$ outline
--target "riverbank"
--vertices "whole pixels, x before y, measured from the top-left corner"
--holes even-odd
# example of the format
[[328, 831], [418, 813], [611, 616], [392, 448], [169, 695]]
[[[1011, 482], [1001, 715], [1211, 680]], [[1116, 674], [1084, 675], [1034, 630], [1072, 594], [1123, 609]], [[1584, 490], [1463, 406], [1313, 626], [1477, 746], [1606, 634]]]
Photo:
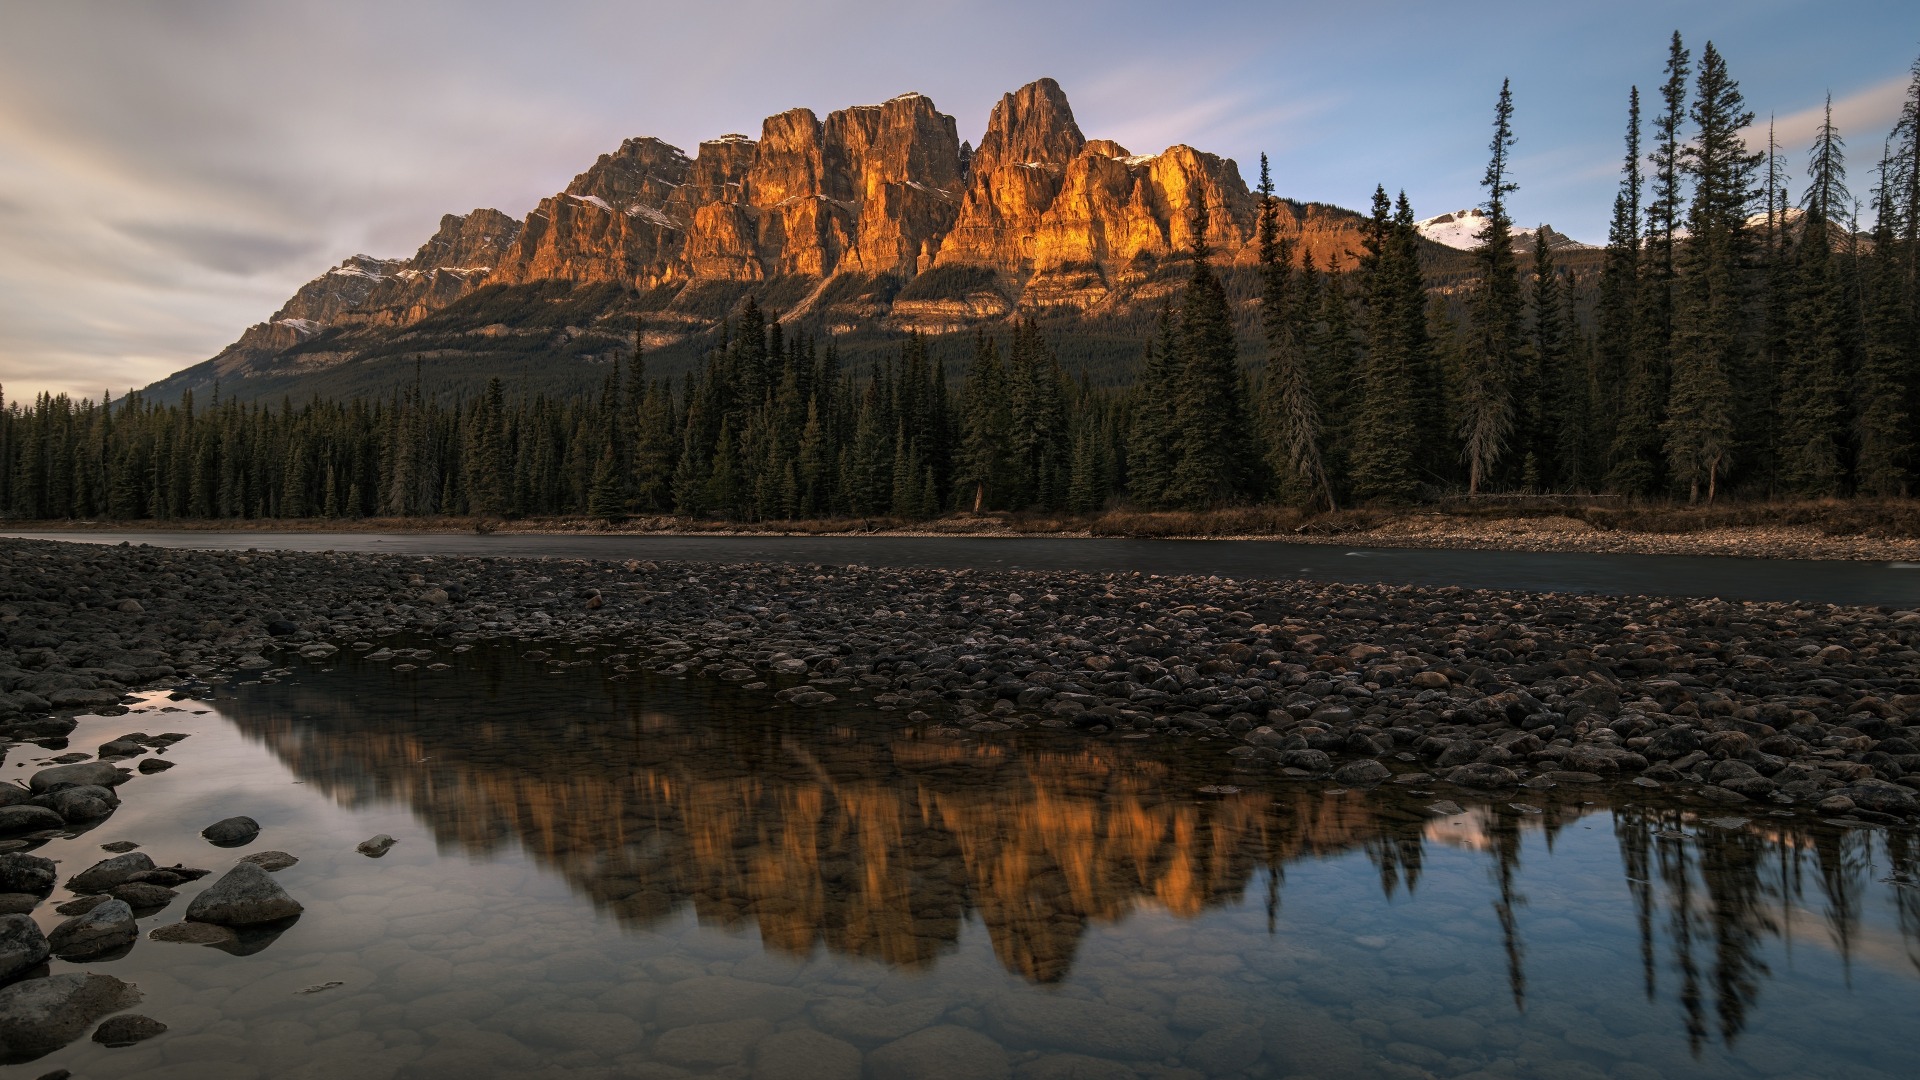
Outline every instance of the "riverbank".
[[1903, 501], [1759, 504], [1716, 508], [1577, 505], [1542, 499], [1400, 510], [1367, 509], [1314, 514], [1283, 508], [1258, 508], [1199, 513], [1114, 511], [1091, 514], [954, 514], [922, 522], [877, 517], [743, 523], [667, 516], [638, 517], [617, 523], [578, 518], [496, 518], [449, 516], [416, 518], [215, 520], [162, 522], [10, 521], [8, 527], [21, 532], [395, 532], [578, 535], [1031, 538], [1237, 539], [1283, 543], [1392, 548], [1685, 555], [1885, 562], [1920, 561], [1920, 505]]
[[916, 714], [962, 739], [1035, 726], [1077, 729], [1094, 738], [1209, 740], [1241, 771], [1346, 787], [1393, 783], [1488, 792], [1618, 783], [1704, 805], [1892, 824], [1920, 819], [1920, 748], [1907, 721], [1920, 710], [1920, 613], [1816, 605], [1558, 595], [1399, 586], [1054, 572], [919, 570], [279, 552], [219, 552], [0, 539], [0, 739], [46, 744], [73, 731], [72, 713], [112, 711], [129, 690], [325, 661], [343, 647], [408, 661], [379, 642], [400, 632], [453, 642], [496, 639], [617, 644], [613, 675], [645, 670], [723, 679], [799, 709], [857, 700]]

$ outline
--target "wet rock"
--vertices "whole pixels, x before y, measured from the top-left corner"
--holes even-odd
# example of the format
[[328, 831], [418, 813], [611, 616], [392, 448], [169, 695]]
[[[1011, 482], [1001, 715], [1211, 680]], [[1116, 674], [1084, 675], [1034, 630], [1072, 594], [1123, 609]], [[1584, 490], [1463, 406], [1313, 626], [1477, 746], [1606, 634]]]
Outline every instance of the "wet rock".
[[1223, 1076], [1238, 1073], [1251, 1067], [1262, 1055], [1264, 1047], [1260, 1031], [1251, 1025], [1239, 1024], [1215, 1028], [1204, 1033], [1187, 1048], [1184, 1058], [1187, 1063], [1208, 1076]]
[[386, 834], [378, 834], [356, 845], [356, 849], [360, 854], [373, 858], [379, 858], [385, 855], [397, 842], [394, 837]]
[[33, 919], [25, 914], [8, 914], [0, 917], [0, 982], [9, 979], [46, 961], [51, 953], [49, 942]]
[[116, 841], [100, 845], [101, 849], [116, 854], [128, 852], [140, 848], [140, 844], [130, 841]]
[[131, 776], [131, 772], [103, 762], [87, 762], [47, 768], [34, 773], [29, 779], [29, 785], [35, 793], [44, 793], [59, 785], [92, 785], [106, 787], [113, 787], [125, 782]]
[[130, 1046], [168, 1031], [168, 1025], [148, 1017], [136, 1014], [122, 1014], [103, 1021], [92, 1035], [92, 1040], [105, 1046], [115, 1048]]
[[1355, 787], [1374, 785], [1389, 779], [1392, 774], [1387, 767], [1374, 760], [1363, 760], [1348, 764], [1334, 771], [1331, 778], [1333, 782], [1344, 786]]
[[872, 1080], [1003, 1080], [1011, 1076], [1007, 1051], [989, 1037], [972, 1030], [952, 1025], [943, 1025], [920, 1031], [872, 1051], [867, 1058], [868, 1073]]
[[254, 864], [270, 872], [277, 871], [297, 864], [299, 859], [285, 852], [279, 851], [264, 851], [250, 854], [242, 858], [241, 862]]
[[1141, 1074], [1129, 1064], [1077, 1054], [1049, 1054], [1021, 1063], [1014, 1072], [1014, 1080], [1138, 1080]]
[[117, 978], [96, 973], [67, 973], [16, 983], [0, 989], [0, 1061], [24, 1061], [56, 1050], [77, 1038], [102, 1017], [138, 1004], [142, 996], [136, 987]]
[[80, 823], [98, 821], [110, 816], [121, 802], [111, 789], [95, 785], [79, 785], [61, 788], [40, 797], [38, 801], [68, 822]]
[[124, 901], [113, 899], [98, 905], [86, 913], [70, 919], [55, 928], [48, 938], [53, 953], [63, 960], [78, 961], [94, 958], [131, 944], [138, 938], [138, 931], [131, 908]]
[[138, 910], [150, 910], [163, 908], [178, 896], [177, 891], [164, 886], [147, 882], [131, 882], [109, 889], [109, 894], [115, 899], [125, 902], [129, 907]]
[[150, 757], [141, 761], [137, 767], [138, 771], [144, 774], [153, 774], [173, 768], [175, 763], [164, 758]]
[[0, 807], [0, 836], [11, 836], [27, 833], [62, 829], [65, 823], [58, 813], [44, 807], [29, 804]]
[[148, 933], [149, 940], [161, 942], [215, 946], [230, 945], [238, 940], [238, 935], [231, 929], [210, 923], [190, 922], [180, 922], [157, 927]]
[[54, 910], [64, 916], [72, 916], [84, 914], [100, 904], [114, 898], [105, 894], [92, 894], [78, 897], [57, 906]]
[[1100, 1057], [1146, 1059], [1161, 1059], [1175, 1054], [1178, 1044], [1160, 1021], [1147, 1014], [1121, 1009], [1107, 1004], [1062, 997], [1010, 994], [994, 1000], [986, 1010], [997, 1032], [1008, 1042], [1050, 1046]]
[[724, 976], [703, 976], [682, 980], [673, 984], [656, 1012], [656, 1023], [663, 1029], [751, 1017], [760, 1017], [777, 1022], [799, 1011], [806, 1003], [806, 995], [799, 990]]
[[205, 891], [194, 898], [187, 911], [188, 920], [230, 926], [245, 926], [276, 921], [298, 915], [304, 909], [263, 868], [251, 863], [242, 862], [237, 864]]
[[1832, 815], [1842, 815], [1850, 813], [1856, 809], [1856, 805], [1852, 799], [1843, 794], [1835, 794], [1822, 799], [1817, 805], [1817, 809], [1820, 813]]
[[39, 906], [44, 898], [28, 893], [9, 892], [0, 894], [0, 915], [25, 914], [32, 912]]
[[773, 1032], [773, 1025], [765, 1019], [748, 1018], [735, 1020], [683, 1026], [665, 1032], [654, 1043], [653, 1056], [668, 1063], [692, 1068], [705, 1069], [736, 1065], [746, 1060], [762, 1039]]
[[127, 882], [134, 874], [155, 869], [154, 863], [146, 853], [136, 851], [102, 860], [66, 881], [67, 888], [76, 893], [103, 893], [118, 885]]
[[54, 862], [43, 857], [19, 852], [0, 853], [0, 891], [28, 893], [43, 897], [51, 893], [57, 878], [57, 868]]
[[766, 1036], [759, 1042], [753, 1057], [752, 1080], [862, 1080], [862, 1054], [854, 1046], [825, 1034], [804, 1027]]
[[845, 998], [827, 998], [814, 1003], [810, 1010], [816, 1024], [829, 1033], [865, 1045], [874, 1045], [895, 1040], [935, 1024], [947, 1010], [947, 1002], [937, 999], [921, 999], [886, 1005], [876, 1005]]
[[1480, 789], [1494, 789], [1518, 785], [1519, 779], [1515, 773], [1504, 767], [1483, 763], [1460, 765], [1442, 774], [1448, 782], [1464, 787]]
[[236, 816], [220, 820], [208, 826], [201, 831], [203, 838], [216, 845], [229, 846], [245, 844], [255, 839], [261, 830], [259, 823], [250, 817]]
[[1861, 779], [1840, 789], [1835, 794], [1851, 800], [1857, 808], [1869, 810], [1879, 813], [1898, 815], [1911, 815], [1920, 812], [1920, 801], [1913, 790], [1887, 781], [1876, 779]]

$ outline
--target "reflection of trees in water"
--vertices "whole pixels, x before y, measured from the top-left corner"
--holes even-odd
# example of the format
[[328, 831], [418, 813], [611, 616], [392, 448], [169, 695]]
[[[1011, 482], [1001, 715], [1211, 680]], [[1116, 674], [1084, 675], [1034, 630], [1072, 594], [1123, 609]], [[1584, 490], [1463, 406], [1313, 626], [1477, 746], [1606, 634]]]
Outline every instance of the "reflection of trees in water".
[[[1689, 810], [1625, 805], [1614, 810], [1615, 833], [1636, 910], [1646, 998], [1658, 999], [1660, 951], [1665, 946], [1677, 981], [1675, 992], [1692, 1048], [1697, 1055], [1715, 1032], [1728, 1045], [1740, 1036], [1770, 971], [1761, 953], [1772, 940], [1790, 944], [1794, 928], [1818, 898], [1819, 920], [1835, 953], [1849, 968], [1859, 948], [1864, 900], [1879, 844], [1898, 875], [1915, 867], [1913, 837], [1860, 829], [1846, 830], [1775, 818], [1719, 825]], [[1895, 888], [1900, 942], [1909, 961], [1920, 971], [1920, 909], [1913, 890]]]
[[[1336, 798], [1298, 789], [1195, 800], [1194, 788], [1215, 779], [1210, 766], [1189, 775], [1181, 761], [1090, 740], [996, 745], [922, 737], [904, 729], [834, 728], [818, 714], [764, 716], [727, 703], [691, 682], [647, 691], [567, 677], [503, 676], [497, 660], [484, 663], [479, 678], [419, 682], [421, 692], [345, 698], [297, 682], [252, 690], [234, 718], [319, 789], [346, 805], [391, 801], [410, 807], [444, 847], [485, 854], [515, 843], [625, 925], [643, 928], [689, 906], [708, 924], [757, 928], [767, 947], [802, 957], [816, 948], [919, 968], [954, 946], [969, 915], [978, 914], [1003, 965], [1037, 982], [1063, 979], [1087, 930], [1147, 905], [1184, 916], [1239, 902], [1255, 877], [1264, 875], [1269, 929], [1276, 927], [1288, 862], [1360, 851], [1374, 864], [1385, 897], [1416, 890], [1436, 826], [1389, 791]], [[1834, 948], [1851, 957], [1871, 850], [1863, 832], [1709, 828], [1698, 840], [1668, 840], [1691, 816], [1638, 806], [1616, 810], [1615, 833], [1640, 931], [1643, 977], [1650, 1000], [1658, 994], [1661, 949], [1669, 953], [1684, 1021], [1697, 1049], [1715, 1024], [1722, 1040], [1737, 1037], [1768, 973], [1760, 950], [1792, 929], [1791, 911], [1817, 886]], [[1589, 809], [1545, 795], [1538, 813], [1503, 806], [1474, 810], [1468, 843], [1489, 855], [1510, 988], [1516, 1007], [1524, 1007], [1527, 984], [1520, 867], [1527, 835], [1553, 840]], [[1913, 958], [1920, 922], [1914, 890], [1897, 889], [1902, 943]], [[1911, 840], [1886, 841], [1896, 867], [1914, 868]]]

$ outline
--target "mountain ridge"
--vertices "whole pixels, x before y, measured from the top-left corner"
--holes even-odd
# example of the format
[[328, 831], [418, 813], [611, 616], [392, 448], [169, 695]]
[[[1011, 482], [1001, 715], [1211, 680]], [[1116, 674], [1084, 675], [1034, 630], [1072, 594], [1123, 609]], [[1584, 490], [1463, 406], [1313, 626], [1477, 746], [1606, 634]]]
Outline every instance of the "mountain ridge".
[[[818, 115], [800, 107], [767, 117], [758, 138], [733, 133], [701, 142], [693, 156], [653, 136], [628, 138], [518, 220], [490, 207], [446, 216], [410, 258], [352, 256], [300, 288], [280, 309], [212, 358], [153, 384], [147, 394], [163, 399], [215, 387], [241, 397], [379, 390], [431, 369], [437, 384], [464, 389], [494, 374], [516, 374], [535, 388], [597, 384], [600, 366], [631, 353], [637, 325], [667, 374], [688, 367], [748, 296], [812, 333], [836, 335], [853, 358], [881, 353], [905, 334], [964, 335], [1028, 316], [1080, 330], [1081, 362], [1103, 367], [1132, 361], [1141, 331], [1175, 291], [1193, 236], [1192, 209], [1205, 198], [1208, 242], [1229, 277], [1250, 278], [1257, 204], [1234, 161], [1178, 143], [1156, 154], [1134, 154], [1112, 140], [1085, 138], [1058, 83], [1043, 78], [1005, 95], [993, 107], [977, 146], [959, 139], [957, 121], [918, 92]], [[1282, 202], [1280, 230], [1324, 266], [1349, 263], [1360, 247], [1360, 215], [1325, 204]]]

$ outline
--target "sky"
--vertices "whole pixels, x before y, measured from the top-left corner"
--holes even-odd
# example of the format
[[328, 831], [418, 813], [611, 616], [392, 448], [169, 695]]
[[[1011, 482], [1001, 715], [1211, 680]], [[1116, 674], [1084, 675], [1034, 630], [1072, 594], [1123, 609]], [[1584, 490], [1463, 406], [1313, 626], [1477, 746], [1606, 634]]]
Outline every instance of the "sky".
[[45, 392], [115, 396], [211, 356], [347, 255], [410, 256], [446, 213], [492, 206], [518, 218], [628, 136], [655, 135], [689, 151], [722, 132], [758, 134], [761, 118], [797, 105], [825, 112], [914, 90], [927, 94], [976, 143], [998, 96], [1043, 75], [1061, 82], [1084, 133], [1148, 154], [1180, 142], [1237, 159], [1249, 180], [1266, 151], [1281, 195], [1363, 208], [1375, 184], [1405, 190], [1422, 218], [1477, 204], [1500, 80], [1511, 78], [1516, 105], [1513, 215], [1522, 227], [1545, 222], [1578, 239], [1602, 243], [1619, 168], [1629, 86], [1652, 98], [1673, 30], [1695, 50], [1713, 40], [1762, 124], [1770, 116], [1797, 166], [1829, 93], [1850, 151], [1854, 192], [1863, 197], [1920, 49], [1920, 11], [1909, 0], [1553, 3], [1316, 2], [1054, 3], [1046, 0], [739, 2], [332, 0], [297, 4], [272, 0], [0, 0], [0, 386], [10, 401]]

